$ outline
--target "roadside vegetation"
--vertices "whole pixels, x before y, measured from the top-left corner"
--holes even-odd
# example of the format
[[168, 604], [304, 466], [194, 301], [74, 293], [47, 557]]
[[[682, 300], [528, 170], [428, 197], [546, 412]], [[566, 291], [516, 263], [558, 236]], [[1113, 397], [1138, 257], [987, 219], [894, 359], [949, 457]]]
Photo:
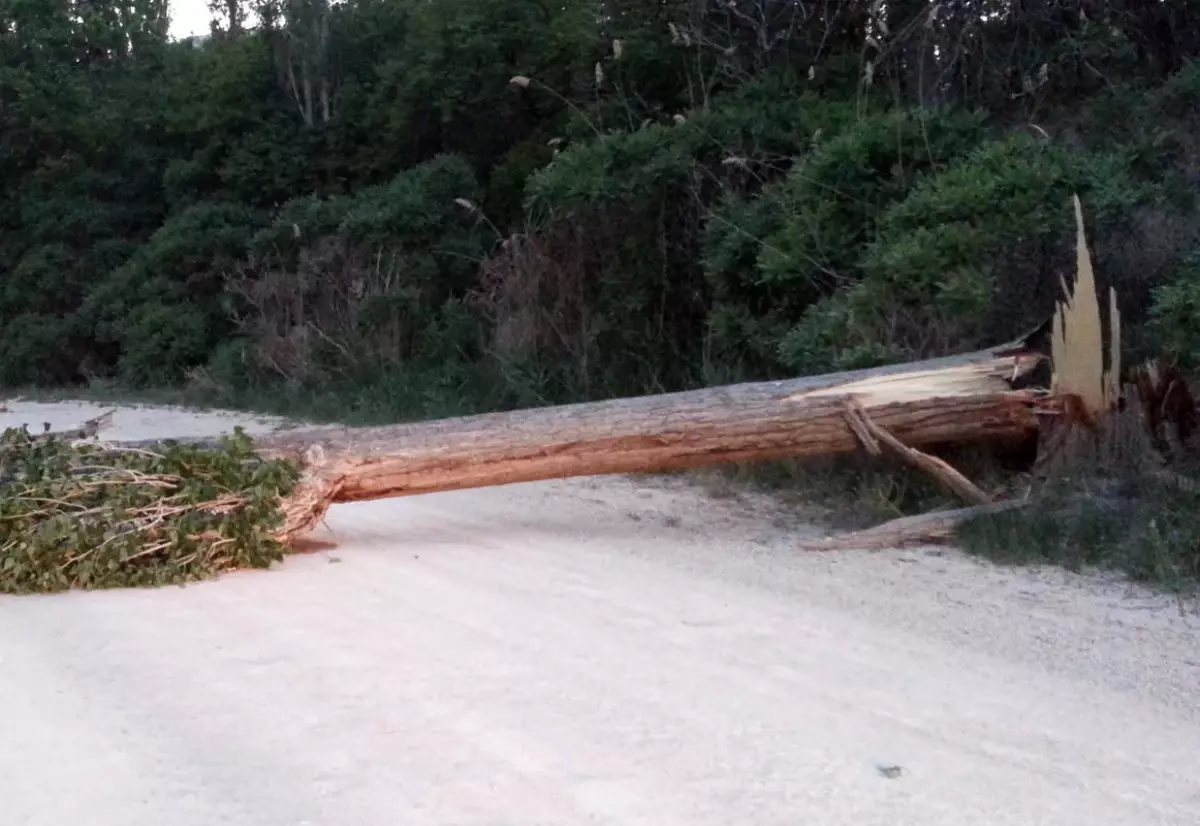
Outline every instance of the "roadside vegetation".
[[[1164, 353], [1185, 371], [1200, 368], [1200, 0], [1159, 3], [1040, 0], [1030, 3], [743, 0], [489, 0], [231, 0], [216, 4], [211, 34], [199, 40], [170, 39], [166, 4], [22, 0], [0, 12], [0, 385], [32, 392], [163, 398], [363, 425], [663, 391], [912, 360], [1004, 342], [1048, 319], [1075, 260], [1071, 194], [1085, 203], [1098, 278], [1116, 289], [1125, 321], [1126, 362]], [[981, 457], [974, 477], [1010, 491], [1032, 483], [1045, 492], [1035, 508], [966, 527], [963, 542], [994, 558], [1114, 565], [1150, 580], [1183, 582], [1200, 574], [1200, 525], [1195, 490], [1133, 465], [1096, 467], [1044, 482], [1013, 474], [1013, 457]], [[761, 468], [757, 478], [869, 504], [869, 515], [907, 514], [940, 503], [940, 492], [905, 470], [855, 470], [852, 463]]]

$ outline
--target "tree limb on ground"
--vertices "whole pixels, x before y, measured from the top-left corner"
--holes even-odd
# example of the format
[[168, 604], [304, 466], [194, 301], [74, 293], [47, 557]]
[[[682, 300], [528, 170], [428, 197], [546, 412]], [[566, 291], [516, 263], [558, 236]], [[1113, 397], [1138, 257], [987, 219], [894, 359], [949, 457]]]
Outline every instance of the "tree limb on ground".
[[923, 514], [895, 519], [880, 525], [860, 531], [803, 544], [799, 548], [806, 551], [869, 550], [910, 546], [916, 544], [930, 544], [944, 541], [952, 537], [957, 526], [973, 519], [1025, 507], [1030, 500], [1022, 499], [987, 503], [959, 509], [935, 511]]

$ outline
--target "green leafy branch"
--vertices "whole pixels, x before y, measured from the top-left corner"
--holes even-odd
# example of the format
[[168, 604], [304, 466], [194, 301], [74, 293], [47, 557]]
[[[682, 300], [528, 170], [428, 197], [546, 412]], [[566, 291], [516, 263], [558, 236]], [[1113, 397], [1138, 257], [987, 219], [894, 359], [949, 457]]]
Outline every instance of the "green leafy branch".
[[273, 535], [285, 518], [280, 504], [299, 480], [299, 470], [283, 460], [264, 460], [254, 452], [251, 439], [240, 429], [213, 448], [166, 442], [154, 450], [32, 436], [23, 429], [7, 429], [0, 438], [0, 593], [52, 592], [73, 588], [102, 588], [175, 584], [203, 579], [232, 568], [265, 567], [282, 558], [285, 549]]

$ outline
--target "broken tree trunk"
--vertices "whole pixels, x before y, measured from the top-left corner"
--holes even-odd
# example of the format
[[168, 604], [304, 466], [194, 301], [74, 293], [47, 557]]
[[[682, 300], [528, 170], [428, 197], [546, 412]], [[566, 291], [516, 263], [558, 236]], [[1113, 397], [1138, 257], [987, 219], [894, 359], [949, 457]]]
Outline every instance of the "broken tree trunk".
[[294, 460], [306, 470], [306, 481], [288, 503], [288, 522], [282, 537], [291, 540], [302, 536], [319, 521], [330, 504], [576, 476], [675, 470], [722, 463], [854, 452], [860, 443], [855, 424], [846, 416], [848, 402], [901, 443], [913, 447], [1022, 438], [1037, 431], [1035, 408], [1041, 391], [1014, 388], [1012, 383], [1035, 368], [1042, 356], [1018, 346], [892, 367], [783, 381], [745, 384], [661, 395], [497, 413], [380, 428], [326, 428], [270, 434], [256, 439], [256, 448], [264, 457]]

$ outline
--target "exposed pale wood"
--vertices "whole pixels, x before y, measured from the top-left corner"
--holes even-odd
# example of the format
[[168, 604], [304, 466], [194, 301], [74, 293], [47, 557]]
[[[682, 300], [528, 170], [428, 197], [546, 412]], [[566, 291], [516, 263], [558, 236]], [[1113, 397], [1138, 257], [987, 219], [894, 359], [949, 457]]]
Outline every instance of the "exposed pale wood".
[[875, 455], [880, 453], [879, 442], [885, 444], [902, 459], [916, 468], [934, 477], [946, 487], [966, 501], [976, 504], [985, 504], [991, 501], [990, 497], [951, 465], [943, 460], [906, 445], [871, 419], [857, 400], [848, 400], [846, 404], [846, 414], [849, 425], [867, 449]]
[[1114, 444], [1113, 419], [1118, 418], [1121, 398], [1121, 342], [1120, 315], [1115, 292], [1110, 288], [1108, 294], [1108, 330], [1102, 324], [1100, 298], [1088, 247], [1081, 204], [1077, 196], [1073, 196], [1076, 225], [1076, 276], [1071, 287], [1062, 279], [1063, 300], [1057, 303], [1052, 328], [1050, 351], [1053, 372], [1051, 387], [1056, 415], [1045, 417], [1036, 470], [1041, 476], [1059, 472], [1071, 464], [1108, 461]]
[[1055, 369], [1053, 387], [1056, 395], [1073, 395], [1079, 397], [1091, 421], [1097, 422], [1115, 407], [1119, 388], [1120, 342], [1119, 316], [1115, 296], [1110, 289], [1109, 303], [1110, 315], [1109, 349], [1106, 350], [1096, 281], [1088, 249], [1081, 205], [1078, 196], [1072, 196], [1077, 226], [1076, 239], [1076, 278], [1072, 289], [1063, 281], [1064, 298], [1057, 306], [1054, 320], [1051, 351]]
[[855, 550], [871, 550], [885, 548], [895, 548], [916, 544], [927, 544], [944, 541], [952, 536], [957, 526], [971, 519], [1021, 508], [1028, 504], [1029, 500], [1021, 499], [994, 502], [957, 509], [937, 511], [893, 520], [865, 530], [804, 544], [799, 549], [808, 551]]
[[1076, 276], [1072, 287], [1062, 278], [1063, 299], [1057, 303], [1052, 326], [1050, 353], [1053, 370], [1051, 389], [1064, 414], [1061, 423], [1067, 425], [1082, 424], [1097, 432], [1102, 420], [1118, 406], [1120, 387], [1120, 320], [1115, 292], [1110, 288], [1108, 344], [1106, 348], [1095, 276], [1088, 247], [1081, 205], [1078, 196], [1073, 196], [1076, 225]]

